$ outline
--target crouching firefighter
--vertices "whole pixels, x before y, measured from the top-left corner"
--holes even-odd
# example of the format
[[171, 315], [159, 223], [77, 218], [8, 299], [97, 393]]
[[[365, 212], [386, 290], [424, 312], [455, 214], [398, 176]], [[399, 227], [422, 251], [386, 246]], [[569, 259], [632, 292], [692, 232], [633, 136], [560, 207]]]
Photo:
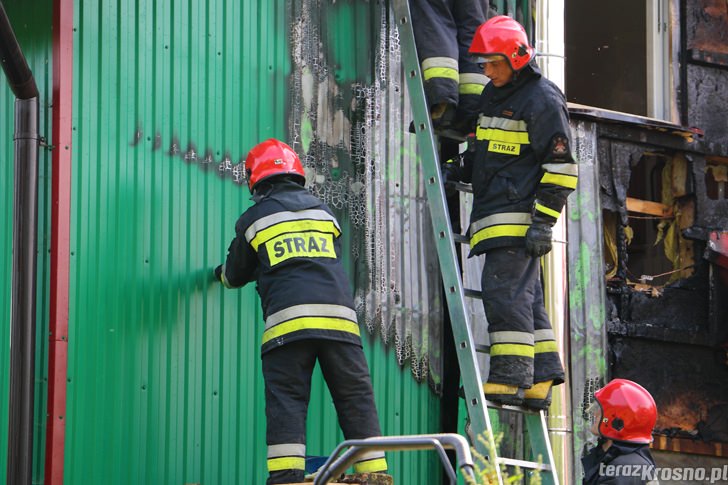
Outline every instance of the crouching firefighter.
[[595, 446], [582, 459], [584, 474], [583, 485], [658, 485], [656, 464], [649, 450], [649, 445], [652, 441], [652, 433], [656, 423], [657, 411], [654, 399], [648, 391], [635, 382], [625, 379], [615, 379], [594, 393], [594, 400], [589, 409], [592, 418], [590, 432], [600, 438]]
[[[266, 403], [268, 485], [304, 481], [306, 447], [306, 418], [313, 368], [318, 361], [334, 402], [341, 428], [346, 439], [358, 439], [381, 435], [369, 371], [360, 339], [360, 332], [349, 283], [341, 261], [340, 226], [330, 209], [304, 187], [305, 179], [302, 164], [293, 149], [278, 140], [270, 139], [252, 148], [244, 162], [247, 182], [255, 204], [241, 215], [235, 226], [236, 235], [229, 247], [226, 262], [215, 269], [215, 277], [228, 288], [240, 287], [255, 280], [262, 305], [265, 322], [261, 351]], [[354, 465], [356, 473], [386, 472], [387, 466], [383, 452], [370, 452]]]

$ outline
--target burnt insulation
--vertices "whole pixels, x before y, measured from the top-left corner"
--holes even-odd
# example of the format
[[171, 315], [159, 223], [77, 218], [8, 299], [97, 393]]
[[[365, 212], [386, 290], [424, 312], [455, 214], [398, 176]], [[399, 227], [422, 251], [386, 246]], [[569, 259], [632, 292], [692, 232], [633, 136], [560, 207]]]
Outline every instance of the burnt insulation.
[[290, 49], [293, 64], [289, 82], [289, 136], [305, 167], [309, 189], [334, 209], [342, 220], [348, 223], [350, 251], [355, 277], [355, 299], [360, 320], [371, 334], [376, 334], [395, 349], [399, 364], [409, 363], [417, 381], [428, 377], [435, 390], [439, 389], [441, 370], [441, 328], [443, 317], [439, 271], [423, 180], [418, 170], [415, 136], [406, 132], [411, 116], [403, 78], [397, 29], [387, 4], [379, 2], [340, 2], [323, 4], [318, 0], [289, 0]]

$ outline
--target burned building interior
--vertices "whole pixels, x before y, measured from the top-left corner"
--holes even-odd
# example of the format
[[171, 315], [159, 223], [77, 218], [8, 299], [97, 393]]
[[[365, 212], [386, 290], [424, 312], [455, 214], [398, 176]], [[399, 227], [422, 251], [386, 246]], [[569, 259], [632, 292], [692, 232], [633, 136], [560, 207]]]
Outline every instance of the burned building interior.
[[696, 134], [664, 127], [657, 123], [626, 120], [618, 115], [609, 120], [602, 115], [598, 133], [601, 193], [605, 241], [605, 269], [607, 273], [607, 322], [609, 357], [612, 376], [631, 379], [642, 383], [654, 395], [659, 411], [655, 448], [718, 456], [726, 456], [721, 446], [707, 442], [728, 443], [728, 299], [728, 199], [725, 192], [727, 163], [700, 151], [701, 143]]
[[[644, 12], [624, 17], [621, 13], [631, 9], [631, 2], [616, 2], [625, 8], [587, 6], [585, 2], [567, 2], [567, 93], [573, 118], [596, 122], [607, 294], [607, 319], [609, 378], [622, 377], [640, 382], [654, 395], [658, 408], [658, 419], [653, 447], [662, 466], [681, 463], [725, 464], [728, 453], [728, 253], [728, 57], [728, 4], [711, 0], [673, 0], [665, 7], [670, 13], [668, 61], [673, 89], [671, 104], [662, 119], [680, 120], [676, 123], [657, 121], [642, 100], [650, 95], [644, 84], [633, 79], [644, 79], [645, 50], [654, 57], [644, 44], [645, 30], [624, 34], [618, 27], [630, 22], [645, 26]], [[568, 48], [589, 43], [593, 49]], [[617, 59], [616, 52], [631, 52]]]

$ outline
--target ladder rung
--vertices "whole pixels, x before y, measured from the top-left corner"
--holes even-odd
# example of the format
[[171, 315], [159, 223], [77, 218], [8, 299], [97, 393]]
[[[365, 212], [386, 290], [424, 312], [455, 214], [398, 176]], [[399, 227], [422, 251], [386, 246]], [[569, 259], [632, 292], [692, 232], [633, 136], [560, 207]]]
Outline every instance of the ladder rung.
[[475, 347], [475, 351], [478, 353], [489, 354], [490, 352], [490, 347], [486, 345], [480, 345], [476, 344]]
[[545, 464], [539, 464], [538, 462], [534, 462], [516, 459], [499, 457], [496, 461], [500, 464], [504, 464], [508, 466], [517, 466], [523, 469], [529, 469], [552, 472], [552, 466]]
[[527, 407], [501, 404], [491, 401], [486, 401], [488, 408], [501, 410], [521, 413], [524, 414], [537, 415], [541, 412]]
[[469, 239], [467, 236], [460, 234], [454, 234], [453, 237], [454, 242], [464, 244], [469, 244]]
[[482, 294], [480, 290], [476, 290], [472, 289], [464, 288], [464, 296], [472, 298], [481, 299], [482, 299]]
[[464, 192], [472, 193], [473, 192], [472, 185], [459, 182], [449, 182], [447, 183], [452, 184], [453, 188], [454, 188], [459, 191]]
[[455, 130], [451, 129], [434, 129], [435, 135], [446, 138], [462, 142], [466, 141], [466, 136], [459, 132]]

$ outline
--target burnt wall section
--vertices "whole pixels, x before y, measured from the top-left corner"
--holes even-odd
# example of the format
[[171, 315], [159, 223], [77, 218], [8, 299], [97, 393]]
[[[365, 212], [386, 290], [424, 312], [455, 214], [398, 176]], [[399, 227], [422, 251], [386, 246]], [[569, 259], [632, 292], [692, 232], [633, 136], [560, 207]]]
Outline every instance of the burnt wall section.
[[728, 6], [724, 0], [687, 0], [686, 20], [688, 49], [707, 53], [728, 55]]
[[641, 383], [653, 396], [658, 405], [658, 419], [656, 428], [674, 434], [680, 432], [693, 434], [706, 423], [712, 409], [728, 402], [728, 368], [725, 364], [725, 353], [718, 349], [708, 349], [679, 342], [670, 342], [613, 336], [610, 339], [610, 353], [613, 375]]
[[726, 66], [720, 67], [698, 64], [691, 64], [687, 66], [688, 99], [688, 122], [690, 126], [698, 127], [704, 132], [707, 143], [708, 153], [723, 155], [728, 155], [728, 95], [728, 55], [726, 55]]
[[698, 138], [683, 128], [651, 120], [580, 107], [572, 107], [572, 121], [583, 119], [594, 121], [595, 129], [589, 133], [597, 150], [599, 180], [592, 189], [599, 196], [604, 237], [604, 264], [602, 269], [606, 282], [605, 323], [608, 345], [609, 379], [617, 377], [631, 379], [645, 386], [655, 396], [660, 416], [658, 427], [665, 438], [693, 440], [698, 437], [720, 441], [724, 430], [714, 423], [728, 401], [728, 312], [726, 303], [728, 286], [722, 277], [722, 268], [705, 257], [708, 240], [728, 231], [728, 199], [712, 197], [706, 174], [715, 172], [721, 193], [726, 192], [722, 172], [715, 168], [723, 165], [724, 157], [705, 154], [711, 149], [708, 137]]
[[[569, 242], [567, 246], [569, 265], [568, 292], [569, 302], [569, 343], [568, 383], [571, 390], [573, 445], [574, 458], [580, 456], [583, 450], [594, 445], [594, 437], [590, 432], [590, 417], [587, 410], [593, 401], [593, 393], [605, 384], [607, 373], [605, 314], [605, 282], [603, 276], [603, 237], [600, 217], [602, 210], [600, 199], [600, 169], [602, 158], [597, 146], [597, 123], [572, 119], [571, 124], [574, 154], [579, 164], [579, 177], [577, 189], [567, 202], [567, 229]], [[581, 463], [578, 458], [574, 460], [574, 477], [581, 477]]]
[[[690, 237], [695, 237], [704, 241], [708, 239], [706, 232], [712, 230], [728, 228], [728, 198], [724, 197], [713, 199], [708, 194], [709, 177], [713, 177], [712, 172], [709, 173], [708, 166], [717, 165], [708, 161], [702, 154], [690, 154], [687, 159], [691, 162], [691, 172], [694, 182], [694, 187], [696, 199], [696, 219]], [[728, 113], [723, 111], [723, 122], [728, 123]], [[723, 132], [728, 137], [728, 124]], [[727, 85], [726, 89], [728, 94], [728, 75], [725, 81]], [[726, 146], [726, 154], [728, 154], [728, 146]], [[728, 103], [728, 98], [724, 101]], [[728, 104], [723, 105], [728, 108]]]
[[360, 324], [390, 347], [401, 365], [408, 364], [416, 381], [428, 380], [433, 389], [439, 392], [441, 383], [443, 302], [441, 296], [442, 286], [423, 178], [418, 169], [416, 139], [406, 131], [411, 117], [403, 76], [398, 33], [389, 4], [380, 2], [287, 0], [290, 29], [289, 39], [292, 59], [288, 97], [290, 108], [288, 131], [292, 146], [300, 156], [305, 168], [308, 188], [331, 207], [345, 226], [346, 242], [344, 250], [353, 276], [355, 298]]
[[707, 153], [726, 156], [728, 152], [728, 119], [726, 107], [728, 106], [728, 4], [723, 0], [685, 0], [685, 47], [683, 68], [684, 96], [682, 102], [682, 112], [687, 125], [697, 127], [704, 131], [707, 142]]

